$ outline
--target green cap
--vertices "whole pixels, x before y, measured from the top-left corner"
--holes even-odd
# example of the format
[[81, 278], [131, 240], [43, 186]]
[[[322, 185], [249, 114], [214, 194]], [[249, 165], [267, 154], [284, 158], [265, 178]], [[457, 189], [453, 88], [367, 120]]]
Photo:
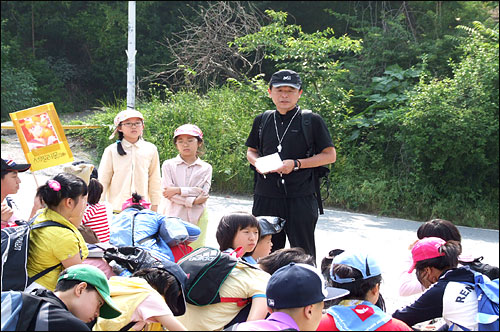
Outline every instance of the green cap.
[[112, 319], [121, 315], [121, 311], [117, 309], [116, 304], [111, 300], [109, 286], [105, 274], [99, 269], [93, 266], [86, 264], [77, 264], [68, 268], [65, 273], [58, 278], [58, 282], [63, 279], [68, 280], [76, 280], [86, 282], [95, 287], [106, 303], [100, 308], [100, 317], [107, 319]]

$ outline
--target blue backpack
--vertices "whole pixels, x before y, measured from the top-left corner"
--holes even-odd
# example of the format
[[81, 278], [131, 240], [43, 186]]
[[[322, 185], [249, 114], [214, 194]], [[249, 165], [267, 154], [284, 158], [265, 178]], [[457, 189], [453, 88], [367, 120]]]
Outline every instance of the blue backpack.
[[[471, 270], [474, 274], [474, 284], [466, 283], [474, 287], [478, 301], [478, 311], [477, 315], [478, 331], [499, 331], [499, 279], [491, 280], [488, 278], [484, 278], [483, 274]], [[452, 324], [449, 330], [452, 330], [454, 325], [459, 326], [462, 330], [466, 331], [469, 330], [457, 324]]]

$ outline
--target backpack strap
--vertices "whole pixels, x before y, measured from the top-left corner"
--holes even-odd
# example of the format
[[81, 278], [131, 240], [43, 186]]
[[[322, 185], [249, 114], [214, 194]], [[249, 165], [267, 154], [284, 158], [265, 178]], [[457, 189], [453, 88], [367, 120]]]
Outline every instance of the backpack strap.
[[136, 321], [132, 321], [130, 322], [118, 330], [119, 331], [128, 331], [138, 322]]
[[314, 148], [313, 141], [314, 141], [313, 137], [311, 120], [312, 116], [312, 111], [307, 109], [303, 110], [301, 108], [301, 113], [302, 119], [301, 124], [303, 133], [307, 148], [306, 157], [307, 158], [308, 158], [314, 155]]
[[252, 301], [252, 298], [243, 298], [225, 297], [220, 297], [220, 302], [236, 302], [236, 303], [238, 307], [242, 307], [246, 305]]
[[[45, 227], [52, 226], [60, 227], [68, 229], [72, 231], [74, 231], [70, 228], [54, 221], [49, 220], [40, 223], [33, 226], [31, 226], [31, 230], [37, 229]], [[29, 285], [33, 283], [33, 282], [46, 274], [50, 272], [59, 266], [63, 263], [59, 263], [46, 269], [29, 278], [28, 279], [27, 285]]]
[[135, 228], [135, 220], [136, 216], [139, 212], [139, 210], [135, 211], [132, 217], [132, 230], [131, 234], [132, 238], [132, 246], [135, 246], [134, 232]]
[[236, 324], [233, 324], [223, 329], [223, 331], [236, 331], [237, 329], [237, 325], [238, 327], [239, 323], [234, 323]]
[[271, 115], [276, 110], [266, 110], [262, 115], [258, 130], [259, 141], [258, 152], [259, 156], [262, 157], [263, 155], [263, 131], [266, 125], [269, 120]]
[[21, 292], [22, 298], [22, 307], [19, 314], [18, 323], [16, 327], [16, 331], [28, 331], [32, 322], [37, 319], [38, 313], [41, 307], [44, 302], [48, 302], [53, 305], [60, 307], [62, 305], [55, 300], [47, 297], [43, 297], [32, 294]]
[[[224, 297], [220, 297], [220, 302], [236, 302], [236, 303], [238, 307], [242, 307], [252, 302], [252, 298], [244, 298]], [[244, 265], [253, 269], [259, 269], [259, 268], [247, 262], [242, 259], [238, 259], [238, 263], [242, 263]]]

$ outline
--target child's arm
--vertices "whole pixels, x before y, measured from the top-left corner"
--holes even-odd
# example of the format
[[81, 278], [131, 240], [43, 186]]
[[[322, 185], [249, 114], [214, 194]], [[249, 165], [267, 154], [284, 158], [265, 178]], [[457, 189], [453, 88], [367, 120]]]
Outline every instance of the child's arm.
[[107, 147], [104, 152], [98, 169], [98, 181], [102, 184], [103, 188], [101, 199], [102, 201], [106, 200], [108, 190], [110, 186], [113, 175], [113, 171], [112, 152], [110, 147]]
[[160, 316], [152, 317], [155, 319], [164, 327], [170, 331], [187, 331], [186, 327], [181, 323], [172, 315], [162, 315], [164, 316]]
[[148, 181], [149, 198], [150, 198], [152, 206], [151, 207], [151, 211], [156, 211], [161, 198], [161, 182], [160, 167], [159, 156], [156, 146], [155, 151], [153, 155], [152, 161], [149, 168]]
[[[172, 160], [168, 160], [163, 163], [162, 168], [162, 180], [161, 178], [162, 195], [166, 198], [177, 204], [182, 205], [187, 207], [191, 207], [196, 197], [202, 194], [202, 189], [195, 187], [179, 187], [174, 180], [176, 179], [175, 167], [172, 163]], [[183, 192], [182, 189], [193, 189], [189, 192], [185, 190]]]

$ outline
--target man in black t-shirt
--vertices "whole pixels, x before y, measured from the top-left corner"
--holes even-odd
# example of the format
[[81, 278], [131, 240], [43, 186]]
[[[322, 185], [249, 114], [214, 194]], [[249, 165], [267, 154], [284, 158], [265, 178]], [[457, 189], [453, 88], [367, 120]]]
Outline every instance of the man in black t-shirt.
[[300, 77], [296, 72], [289, 70], [280, 70], [272, 75], [268, 91], [270, 97], [277, 108], [269, 117], [265, 124], [260, 124], [264, 114], [258, 115], [254, 120], [253, 127], [246, 142], [248, 161], [254, 166], [258, 157], [278, 153], [283, 161], [283, 165], [275, 171], [265, 174], [256, 173], [256, 179], [254, 191], [253, 216], [277, 216], [286, 219], [284, 231], [273, 235], [273, 250], [282, 249], [285, 245], [287, 235], [292, 247], [301, 247], [309, 254], [315, 257], [315, 249], [314, 232], [318, 217], [318, 205], [315, 195], [313, 168], [336, 162], [336, 153], [332, 140], [325, 123], [319, 114], [312, 113], [311, 120], [314, 152], [314, 156], [308, 156], [308, 146], [303, 132], [301, 110], [297, 103], [303, 91]]

